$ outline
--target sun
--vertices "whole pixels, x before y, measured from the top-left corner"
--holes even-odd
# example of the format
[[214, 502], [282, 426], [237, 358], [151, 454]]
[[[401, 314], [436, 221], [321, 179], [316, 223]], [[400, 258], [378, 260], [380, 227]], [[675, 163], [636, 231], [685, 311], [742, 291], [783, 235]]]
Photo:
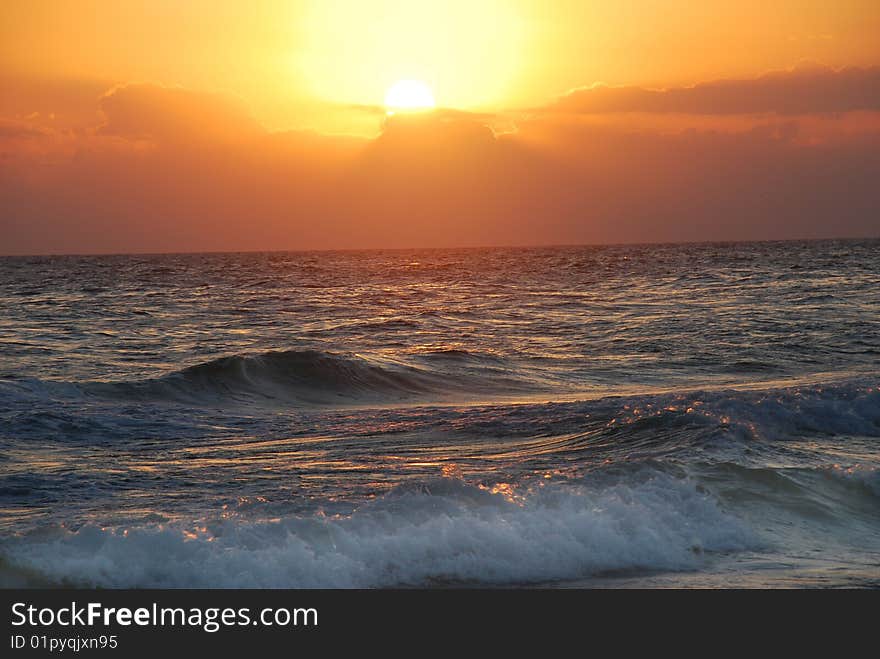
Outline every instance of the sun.
[[423, 111], [433, 109], [436, 105], [433, 93], [428, 85], [421, 80], [405, 79], [394, 83], [386, 92], [384, 104], [390, 115], [396, 112], [404, 112]]

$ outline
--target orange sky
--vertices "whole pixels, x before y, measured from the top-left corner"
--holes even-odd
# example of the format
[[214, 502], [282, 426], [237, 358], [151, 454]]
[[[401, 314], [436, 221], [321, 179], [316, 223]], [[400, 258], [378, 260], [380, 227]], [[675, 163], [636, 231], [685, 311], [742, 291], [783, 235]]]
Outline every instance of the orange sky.
[[[876, 0], [740, 2], [539, 0], [350, 1], [338, 0], [177, 1], [168, 0], [12, 0], [0, 8], [0, 253], [165, 251], [774, 238], [880, 234], [880, 166], [880, 4]], [[428, 83], [442, 110], [423, 115], [386, 117], [382, 102], [389, 85], [405, 77]]]

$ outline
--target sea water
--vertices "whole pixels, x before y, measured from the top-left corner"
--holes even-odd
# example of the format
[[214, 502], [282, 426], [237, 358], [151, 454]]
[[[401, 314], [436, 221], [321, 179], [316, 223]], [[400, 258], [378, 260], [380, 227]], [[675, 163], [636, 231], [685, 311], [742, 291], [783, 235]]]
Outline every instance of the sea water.
[[0, 584], [127, 587], [716, 586], [879, 586], [880, 577], [880, 240], [583, 247], [39, 257], [0, 258]]

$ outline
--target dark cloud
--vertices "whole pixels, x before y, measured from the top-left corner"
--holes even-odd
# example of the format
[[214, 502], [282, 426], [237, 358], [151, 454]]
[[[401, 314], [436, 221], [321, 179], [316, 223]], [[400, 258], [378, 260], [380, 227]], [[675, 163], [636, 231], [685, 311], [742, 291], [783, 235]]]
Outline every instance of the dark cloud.
[[0, 118], [0, 139], [22, 139], [43, 137], [48, 135], [49, 131], [31, 123], [19, 120]]
[[694, 86], [656, 90], [627, 86], [616, 87], [600, 85], [572, 90], [549, 106], [546, 110], [580, 114], [647, 113], [674, 113], [708, 115], [720, 115], [774, 113], [784, 115], [851, 112], [864, 110], [880, 112], [880, 67], [834, 69], [818, 66], [803, 66], [787, 71], [771, 72], [755, 79], [723, 80], [701, 83]]
[[[240, 250], [716, 240], [880, 235], [880, 123], [871, 116], [751, 118], [737, 127], [701, 128], [690, 116], [673, 130], [657, 130], [637, 116], [623, 122], [585, 121], [549, 113], [519, 123], [516, 131], [495, 135], [482, 116], [443, 111], [390, 116], [375, 140], [299, 131], [279, 133], [262, 130], [239, 105], [223, 97], [146, 85], [130, 85], [112, 90], [101, 101], [107, 120], [101, 129], [40, 140], [0, 139], [0, 250], [11, 253]], [[8, 124], [10, 133], [18, 135], [24, 127]]]
[[189, 141], [194, 139], [222, 141], [252, 137], [263, 132], [263, 128], [251, 115], [243, 103], [230, 96], [193, 91], [177, 87], [167, 87], [151, 84], [126, 84], [114, 88], [100, 98], [100, 107], [106, 119], [99, 132], [104, 135], [172, 142]]
[[88, 127], [94, 127], [99, 120], [97, 101], [101, 95], [114, 85], [116, 81], [29, 77], [21, 75], [0, 74], [0, 116], [11, 117], [27, 117], [28, 123], [52, 130], [81, 129]]
[[498, 114], [494, 113], [478, 112], [439, 107], [434, 109], [414, 112], [399, 112], [390, 114], [386, 107], [378, 105], [349, 104], [340, 106], [344, 109], [381, 118], [392, 116], [405, 121], [407, 117], [411, 118], [415, 121], [420, 121], [424, 124], [434, 121], [442, 120], [447, 121], [456, 119], [467, 120], [485, 123], [491, 123], [499, 118]]
[[400, 113], [387, 116], [384, 122], [381, 134], [376, 141], [377, 147], [383, 149], [409, 150], [430, 148], [446, 152], [491, 144], [495, 139], [494, 134], [487, 124], [483, 115], [471, 113], [446, 110], [437, 110], [423, 113]]

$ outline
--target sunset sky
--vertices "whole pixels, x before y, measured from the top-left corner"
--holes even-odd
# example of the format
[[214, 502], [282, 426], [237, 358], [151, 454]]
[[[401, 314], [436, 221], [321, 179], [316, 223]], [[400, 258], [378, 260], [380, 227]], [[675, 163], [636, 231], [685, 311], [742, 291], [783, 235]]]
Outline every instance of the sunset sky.
[[[685, 1], [499, 0], [486, 1], [202, 0], [10, 0], [0, 9], [0, 253], [17, 254], [538, 244], [876, 236], [880, 234], [880, 6], [876, 0]], [[417, 82], [437, 106], [417, 112], [385, 107], [391, 89], [401, 80]]]

